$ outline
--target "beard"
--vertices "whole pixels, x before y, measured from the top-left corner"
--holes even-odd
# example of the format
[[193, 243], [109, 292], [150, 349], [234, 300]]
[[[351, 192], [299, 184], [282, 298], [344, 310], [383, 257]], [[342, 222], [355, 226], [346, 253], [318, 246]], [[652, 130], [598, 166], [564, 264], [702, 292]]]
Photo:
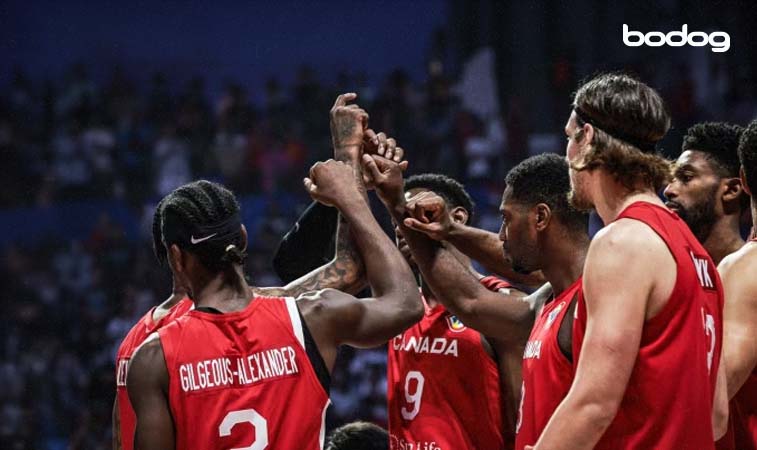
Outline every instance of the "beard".
[[570, 181], [571, 189], [568, 195], [569, 204], [578, 211], [587, 212], [593, 210], [594, 206], [587, 193], [587, 188], [579, 172], [577, 172], [571, 169], [570, 174]]
[[[503, 252], [506, 260], [510, 265], [513, 271], [519, 274], [523, 275], [527, 275], [532, 273], [537, 270], [531, 262], [527, 261], [527, 258], [518, 258], [513, 255], [505, 245], [503, 245]], [[528, 247], [532, 249], [528, 252], [532, 255], [536, 254], [536, 249], [530, 246]]]
[[677, 213], [682, 220], [687, 224], [696, 238], [702, 243], [708, 238], [717, 219], [715, 211], [716, 194], [718, 186], [715, 186], [710, 193], [703, 196], [703, 200], [688, 207], [685, 207], [679, 203], [671, 200], [667, 203], [677, 205]]

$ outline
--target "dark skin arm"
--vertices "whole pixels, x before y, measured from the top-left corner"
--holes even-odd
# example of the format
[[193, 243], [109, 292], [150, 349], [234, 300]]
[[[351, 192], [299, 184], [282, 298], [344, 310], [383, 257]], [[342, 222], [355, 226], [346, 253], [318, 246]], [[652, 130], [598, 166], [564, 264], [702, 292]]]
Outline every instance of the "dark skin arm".
[[496, 233], [458, 223], [452, 222], [443, 237], [439, 236], [441, 240], [445, 240], [449, 242], [466, 255], [482, 264], [484, 268], [517, 284], [532, 287], [540, 286], [546, 281], [540, 271], [525, 275], [514, 271], [504, 258], [501, 241]]
[[[416, 214], [425, 215], [423, 208], [429, 206], [420, 200], [443, 200], [432, 192], [423, 192], [406, 202], [403, 192], [403, 183], [400, 167], [395, 163], [375, 155], [363, 157], [365, 170], [372, 178], [378, 194], [399, 227], [400, 231], [410, 247], [413, 257], [425, 280], [438, 300], [459, 317], [464, 323], [485, 335], [508, 345], [521, 345], [527, 340], [534, 317], [528, 303], [524, 302], [521, 297], [491, 291], [482, 285], [459, 260], [441, 243], [433, 240], [409, 227], [418, 220], [406, 217], [406, 211]], [[465, 214], [463, 209], [452, 214]]]
[[168, 387], [169, 381], [167, 369], [161, 344], [157, 334], [153, 334], [135, 353], [130, 362], [127, 383], [128, 394], [137, 418], [135, 437], [135, 449], [142, 450], [163, 450], [175, 448], [174, 435], [175, 431], [168, 400]]
[[122, 450], [121, 438], [120, 419], [120, 414], [118, 408], [118, 401], [117, 396], [114, 402], [112, 414], [112, 444], [113, 450]]
[[424, 312], [417, 286], [410, 268], [397, 249], [375, 220], [358, 186], [351, 167], [335, 161], [316, 164], [311, 171], [311, 177], [305, 181], [306, 187], [314, 199], [337, 207], [350, 225], [357, 249], [365, 261], [367, 281], [372, 290], [372, 298], [359, 299], [339, 291], [329, 289], [300, 296], [298, 306], [329, 369], [333, 368], [337, 347], [343, 343], [359, 347], [372, 347], [382, 344], [419, 320]]
[[[314, 270], [282, 287], [253, 288], [255, 295], [270, 296], [290, 296], [297, 297], [305, 293], [327, 288], [331, 288], [352, 294], [358, 294], [365, 286], [364, 275], [365, 267], [352, 241], [349, 223], [340, 214], [336, 235], [336, 245], [335, 256], [329, 263]], [[361, 194], [368, 201], [362, 182], [362, 174], [360, 160], [367, 133], [371, 140], [377, 143], [378, 139], [371, 131], [365, 129], [368, 117], [367, 113], [356, 105], [347, 103], [355, 99], [357, 95], [350, 93], [338, 96], [330, 112], [330, 124], [335, 160], [344, 162], [352, 168], [357, 186]], [[307, 230], [317, 238], [320, 230]]]

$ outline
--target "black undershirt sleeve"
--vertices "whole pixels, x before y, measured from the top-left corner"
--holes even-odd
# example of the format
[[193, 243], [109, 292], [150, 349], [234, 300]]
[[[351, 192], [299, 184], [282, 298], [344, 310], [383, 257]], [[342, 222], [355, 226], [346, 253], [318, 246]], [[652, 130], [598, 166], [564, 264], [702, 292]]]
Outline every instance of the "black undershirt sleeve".
[[283, 238], [273, 258], [273, 268], [283, 283], [288, 283], [327, 263], [335, 256], [335, 240], [338, 217], [338, 209], [313, 202], [303, 213], [294, 225]]

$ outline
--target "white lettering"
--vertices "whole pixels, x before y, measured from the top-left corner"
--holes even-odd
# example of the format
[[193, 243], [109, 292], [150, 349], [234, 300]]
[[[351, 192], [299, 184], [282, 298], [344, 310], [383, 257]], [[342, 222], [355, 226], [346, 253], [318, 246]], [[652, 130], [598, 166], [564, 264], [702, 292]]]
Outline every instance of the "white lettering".
[[666, 34], [658, 31], [651, 31], [645, 34], [639, 31], [630, 30], [628, 24], [623, 24], [623, 43], [629, 47], [638, 47], [645, 44], [651, 47], [660, 47], [666, 44], [673, 47], [681, 47], [687, 44], [696, 47], [703, 47], [709, 44], [712, 52], [722, 53], [730, 50], [730, 36], [727, 32], [718, 31], [708, 34], [701, 31], [695, 31], [688, 33], [688, 24], [683, 24], [681, 31], [672, 31]]

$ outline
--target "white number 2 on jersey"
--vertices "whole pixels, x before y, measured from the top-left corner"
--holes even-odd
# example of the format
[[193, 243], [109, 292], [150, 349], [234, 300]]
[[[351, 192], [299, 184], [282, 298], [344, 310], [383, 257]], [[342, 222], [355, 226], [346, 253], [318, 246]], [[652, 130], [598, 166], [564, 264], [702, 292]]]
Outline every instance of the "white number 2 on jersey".
[[[406, 376], [404, 387], [406, 401], [409, 405], [402, 407], [401, 411], [402, 417], [406, 420], [413, 420], [419, 412], [421, 406], [421, 402], [425, 380], [421, 372], [417, 371], [409, 371]], [[409, 388], [411, 380], [416, 380], [417, 382], [415, 390], [413, 394], [410, 394], [410, 390]], [[412, 410], [407, 408], [412, 404]]]
[[230, 435], [235, 425], [242, 423], [249, 423], [253, 425], [255, 432], [255, 436], [253, 442], [247, 447], [240, 447], [229, 450], [263, 450], [267, 448], [268, 444], [268, 436], [267, 423], [266, 419], [253, 409], [247, 409], [245, 410], [238, 410], [229, 412], [222, 421], [219, 427], [219, 433], [222, 438]]
[[716, 341], [715, 324], [713, 316], [705, 313], [704, 308], [702, 308], [702, 312], [703, 324], [705, 332], [705, 336], [708, 336], [710, 339], [710, 347], [707, 354], [707, 362], [708, 372], [710, 372], [713, 360]]

